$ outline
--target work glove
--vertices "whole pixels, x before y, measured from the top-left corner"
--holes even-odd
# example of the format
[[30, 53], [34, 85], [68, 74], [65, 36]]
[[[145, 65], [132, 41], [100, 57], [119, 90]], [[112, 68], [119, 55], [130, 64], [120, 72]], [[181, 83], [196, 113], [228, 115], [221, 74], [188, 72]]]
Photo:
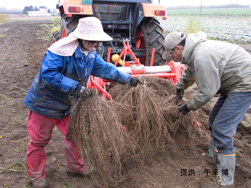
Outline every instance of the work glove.
[[134, 87], [135, 87], [139, 84], [142, 84], [141, 80], [138, 78], [131, 78], [129, 84], [130, 85]]
[[185, 115], [191, 111], [187, 108], [187, 104], [183, 104], [183, 105], [177, 107], [177, 108], [179, 111], [180, 112], [184, 115]]
[[85, 86], [80, 86], [82, 85], [78, 84], [75, 90], [75, 93], [74, 93], [77, 97], [81, 97], [84, 98], [90, 95], [91, 93], [89, 89]]
[[179, 90], [181, 89], [176, 88], [176, 96], [180, 101], [182, 99], [184, 94], [184, 90]]

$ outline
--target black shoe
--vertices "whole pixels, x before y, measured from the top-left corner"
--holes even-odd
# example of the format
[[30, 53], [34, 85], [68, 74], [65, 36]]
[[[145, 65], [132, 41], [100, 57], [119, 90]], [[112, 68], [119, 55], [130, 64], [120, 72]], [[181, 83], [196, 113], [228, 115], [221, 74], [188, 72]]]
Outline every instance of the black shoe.
[[94, 173], [95, 168], [91, 165], [85, 165], [85, 167], [83, 171], [81, 172], [75, 173], [67, 171], [67, 175], [73, 177], [78, 177], [89, 176]]
[[73, 177], [84, 177], [84, 174], [82, 172], [76, 173], [70, 172], [68, 171], [66, 172], [68, 176]]

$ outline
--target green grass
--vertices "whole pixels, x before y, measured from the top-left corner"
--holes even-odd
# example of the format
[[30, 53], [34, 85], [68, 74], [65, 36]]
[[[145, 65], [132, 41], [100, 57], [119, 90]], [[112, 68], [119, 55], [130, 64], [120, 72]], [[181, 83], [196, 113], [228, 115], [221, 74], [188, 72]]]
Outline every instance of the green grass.
[[55, 24], [60, 24], [60, 20], [57, 16], [55, 19], [54, 17], [51, 21]]
[[51, 30], [52, 35], [53, 33], [60, 30], [60, 25], [56, 25], [58, 26], [54, 26]]
[[63, 184], [63, 188], [71, 188], [72, 187], [72, 183], [68, 181], [65, 181], [64, 186]]
[[5, 103], [11, 100], [12, 99], [8, 97], [8, 96], [0, 94], [0, 100], [3, 100]]
[[[251, 8], [213, 8], [215, 9], [210, 8], [204, 9], [202, 9], [202, 15], [213, 16], [251, 16]], [[167, 9], [167, 16], [184, 15], [200, 15], [200, 10], [199, 8], [197, 9]]]
[[1, 170], [8, 173], [11, 172], [19, 172], [26, 173], [26, 161], [21, 161], [19, 162], [14, 162], [10, 164], [6, 164], [5, 167], [0, 167], [0, 171]]
[[56, 22], [52, 24], [41, 24], [40, 27], [40, 32], [38, 34], [38, 38], [46, 42], [46, 43], [50, 43], [51, 41], [52, 36], [55, 31], [59, 31], [60, 30], [60, 26], [57, 22], [59, 21], [56, 19], [52, 22]]
[[51, 40], [52, 35], [51, 31], [52, 27], [55, 27], [51, 24], [41, 24], [40, 27], [40, 32], [38, 34], [38, 38], [43, 40], [44, 41], [49, 43]]
[[15, 114], [15, 115], [9, 123], [11, 126], [15, 126], [20, 124], [20, 122], [24, 119], [23, 115], [24, 114], [19, 113]]

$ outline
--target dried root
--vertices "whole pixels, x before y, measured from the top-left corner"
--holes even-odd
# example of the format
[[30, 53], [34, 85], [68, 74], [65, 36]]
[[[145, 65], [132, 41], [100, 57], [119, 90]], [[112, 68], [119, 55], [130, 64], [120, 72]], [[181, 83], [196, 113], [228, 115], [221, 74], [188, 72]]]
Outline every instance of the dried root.
[[105, 187], [110, 186], [116, 186], [116, 184], [126, 178], [126, 174], [122, 172], [122, 163], [124, 163], [129, 155], [133, 155], [133, 144], [129, 145], [131, 142], [126, 133], [123, 129], [115, 111], [110, 101], [104, 99], [97, 95], [84, 99], [79, 99], [75, 107], [75, 109], [68, 132], [68, 137], [70, 136], [74, 143], [79, 148], [86, 163], [92, 164], [96, 170], [96, 174], [98, 177], [98, 183]]
[[77, 102], [68, 133], [75, 144], [81, 151], [86, 162], [95, 165], [98, 184], [104, 187], [116, 187], [121, 182], [130, 177], [130, 170], [140, 169], [146, 161], [151, 162], [155, 154], [162, 151], [175, 152], [181, 149], [191, 149], [192, 147], [193, 135], [196, 129], [195, 123], [196, 119], [192, 112], [185, 116], [178, 112], [175, 97], [175, 86], [167, 80], [159, 78], [144, 78], [142, 84], [135, 87], [113, 84], [108, 91], [113, 96], [113, 102], [104, 99], [97, 95], [85, 99], [81, 99]]

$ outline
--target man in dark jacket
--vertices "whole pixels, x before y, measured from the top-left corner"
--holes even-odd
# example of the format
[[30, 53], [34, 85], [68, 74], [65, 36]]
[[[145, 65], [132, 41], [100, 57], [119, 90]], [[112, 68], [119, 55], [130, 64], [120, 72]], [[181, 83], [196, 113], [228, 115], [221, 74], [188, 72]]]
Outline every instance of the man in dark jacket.
[[[202, 32], [194, 33], [187, 36], [179, 32], [170, 32], [165, 39], [165, 48], [170, 51], [172, 58], [185, 64], [186, 66], [179, 80], [176, 85], [178, 98], [182, 98], [184, 91], [195, 82], [198, 87], [198, 92], [183, 105], [178, 108], [181, 113], [185, 115], [191, 111], [195, 111], [204, 105], [209, 101], [217, 94], [221, 95], [215, 105], [210, 114], [209, 121], [209, 127], [212, 132], [212, 139], [209, 145], [209, 151], [208, 155], [213, 158], [217, 158], [217, 168], [221, 185], [232, 185], [234, 181], [235, 161], [235, 152], [233, 136], [235, 135], [237, 126], [244, 116], [251, 104], [251, 55], [241, 47], [230, 43], [218, 41], [207, 40], [206, 34]], [[164, 57], [166, 59], [169, 52], [165, 52]]]
[[[99, 41], [108, 41], [113, 39], [104, 32], [100, 20], [94, 17], [81, 18], [76, 30], [66, 37], [53, 44], [48, 50], [44, 57], [40, 70], [33, 82], [28, 92], [24, 102], [26, 106], [30, 109], [27, 128], [30, 138], [27, 149], [27, 170], [34, 187], [42, 188], [49, 186], [46, 177], [45, 164], [46, 158], [44, 148], [49, 142], [52, 136], [52, 131], [56, 124], [58, 129], [66, 136], [70, 120], [68, 115], [71, 106], [70, 95], [75, 98], [82, 97], [86, 97], [90, 91], [86, 86], [89, 76], [92, 75], [105, 79], [117, 82], [123, 84], [128, 84], [132, 86], [137, 86], [139, 80], [121, 72], [113, 65], [105, 62], [95, 51], [95, 47]], [[66, 160], [66, 169], [69, 175], [88, 175], [91, 169], [88, 169], [83, 159], [79, 155], [76, 146], [69, 140], [65, 138], [64, 140]]]

